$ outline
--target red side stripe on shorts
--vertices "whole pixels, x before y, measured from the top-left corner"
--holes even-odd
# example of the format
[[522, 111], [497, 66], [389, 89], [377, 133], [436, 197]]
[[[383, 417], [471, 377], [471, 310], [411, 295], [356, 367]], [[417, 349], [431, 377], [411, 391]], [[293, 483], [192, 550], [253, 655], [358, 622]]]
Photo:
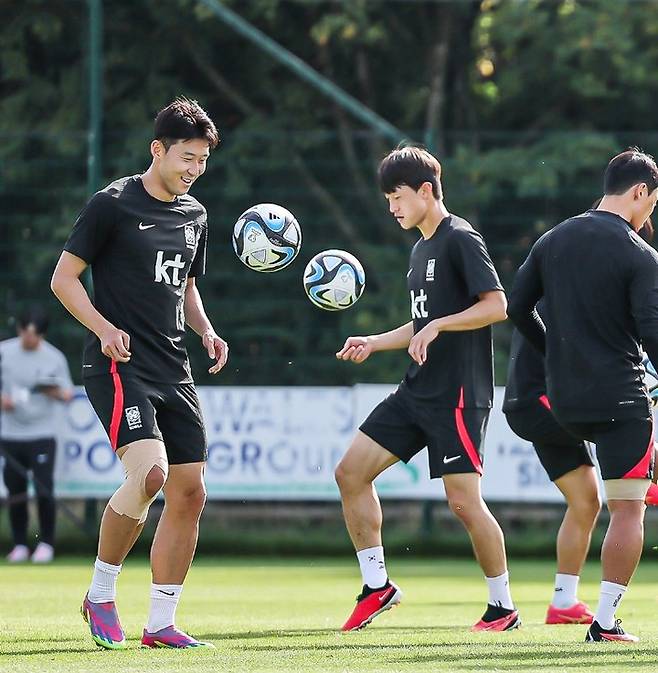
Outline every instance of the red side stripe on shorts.
[[551, 404], [546, 394], [539, 396], [539, 400], [542, 405], [550, 411], [551, 409]]
[[482, 464], [478, 453], [470, 437], [463, 417], [464, 401], [464, 390], [462, 386], [460, 392], [460, 396], [458, 406], [455, 410], [455, 417], [457, 429], [460, 440], [466, 451], [468, 456], [476, 470], [478, 474], [482, 475]]
[[633, 478], [642, 479], [647, 479], [654, 452], [654, 445], [653, 422], [652, 424], [652, 430], [647, 450], [641, 460], [630, 470], [622, 477], [625, 479], [629, 479]]
[[124, 400], [123, 385], [119, 374], [117, 370], [117, 365], [116, 361], [112, 361], [110, 371], [113, 380], [114, 390], [114, 394], [113, 407], [109, 433], [110, 437], [111, 448], [116, 451], [117, 447], [119, 429], [123, 412]]

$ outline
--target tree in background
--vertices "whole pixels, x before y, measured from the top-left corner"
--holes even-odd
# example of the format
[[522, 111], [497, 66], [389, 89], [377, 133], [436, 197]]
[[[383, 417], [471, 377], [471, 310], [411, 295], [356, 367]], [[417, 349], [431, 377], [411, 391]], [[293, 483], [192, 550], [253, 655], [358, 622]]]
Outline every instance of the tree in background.
[[[197, 0], [104, 1], [104, 179], [141, 171], [147, 163], [152, 119], [160, 106], [180, 92], [199, 99], [217, 121], [223, 138], [198, 194], [208, 208], [211, 225], [209, 273], [202, 281], [209, 308], [231, 344], [231, 362], [222, 380], [227, 383], [290, 383], [323, 384], [398, 380], [407, 361], [404, 353], [385, 354], [359, 368], [335, 364], [332, 354], [347, 333], [374, 332], [403, 322], [408, 314], [404, 277], [409, 249], [414, 239], [400, 233], [375, 185], [374, 169], [391, 145], [228, 28]], [[441, 2], [258, 0], [225, 4], [416, 140], [428, 144], [443, 161], [449, 207], [472, 220], [484, 232], [504, 281], [509, 282], [533, 239], [565, 216], [586, 208], [598, 194], [600, 170], [610, 155], [632, 142], [654, 151], [652, 103], [656, 99], [657, 19], [645, 3], [616, 0], [499, 0]], [[47, 295], [48, 279], [67, 233], [85, 198], [87, 100], [86, 81], [86, 3], [69, 0], [13, 0], [4, 4], [0, 69], [0, 186], [4, 199], [0, 316], [2, 326], [20, 303]], [[229, 246], [233, 222], [249, 205], [270, 200], [291, 208], [303, 226], [304, 244], [300, 258], [287, 270], [267, 277], [244, 270]], [[368, 286], [357, 307], [342, 314], [323, 313], [306, 302], [301, 285], [302, 269], [309, 256], [326, 247], [344, 247], [358, 256], [366, 267]], [[82, 339], [77, 327], [61, 314], [52, 334], [76, 364]], [[507, 327], [497, 331], [498, 378], [504, 377]]]

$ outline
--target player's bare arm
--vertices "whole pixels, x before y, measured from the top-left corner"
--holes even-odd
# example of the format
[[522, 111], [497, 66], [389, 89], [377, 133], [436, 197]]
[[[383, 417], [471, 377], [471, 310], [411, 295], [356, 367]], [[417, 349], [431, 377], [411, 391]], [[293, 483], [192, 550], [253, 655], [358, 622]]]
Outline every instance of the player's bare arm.
[[431, 321], [410, 340], [408, 351], [413, 360], [421, 365], [427, 360], [427, 349], [430, 343], [436, 339], [441, 331], [466, 331], [478, 329], [505, 320], [507, 316], [507, 303], [504, 292], [496, 290], [478, 294], [478, 300], [474, 305], [459, 313], [442, 317]]
[[216, 360], [215, 364], [208, 370], [210, 374], [217, 374], [227, 362], [229, 349], [227, 342], [217, 335], [205, 311], [201, 297], [195, 282], [195, 277], [190, 277], [187, 282], [184, 303], [184, 310], [186, 322], [202, 339], [203, 345], [211, 359]]
[[130, 336], [106, 320], [94, 307], [79, 277], [87, 266], [86, 262], [80, 258], [64, 250], [61, 255], [53, 274], [51, 281], [51, 289], [60, 301], [75, 318], [97, 336], [100, 342], [102, 354], [113, 360], [120, 362], [129, 362], [131, 355], [129, 350], [130, 344]]
[[393, 350], [407, 348], [413, 335], [413, 323], [411, 321], [393, 330], [381, 334], [365, 336], [356, 336], [348, 337], [342, 349], [335, 354], [337, 358], [345, 361], [350, 360], [356, 363], [363, 363], [374, 351]]

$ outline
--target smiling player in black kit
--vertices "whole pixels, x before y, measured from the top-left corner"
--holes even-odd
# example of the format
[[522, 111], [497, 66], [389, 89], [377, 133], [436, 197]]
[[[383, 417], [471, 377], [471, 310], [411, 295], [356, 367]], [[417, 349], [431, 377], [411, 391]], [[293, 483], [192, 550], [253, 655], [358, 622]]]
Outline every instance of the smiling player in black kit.
[[[93, 578], [81, 610], [96, 644], [107, 649], [123, 649], [127, 645], [115, 605], [116, 584], [122, 563], [142, 530], [151, 503], [160, 491], [164, 491], [165, 506], [156, 531], [151, 552], [152, 577], [150, 614], [141, 640], [144, 646], [179, 648], [210, 646], [175, 628], [175, 612], [197, 542], [199, 519], [205, 503], [204, 469], [207, 453], [205, 432], [185, 345], [185, 325], [198, 334], [213, 363], [208, 372], [216, 374], [226, 362], [229, 347], [216, 333], [205, 312], [195, 279], [205, 273], [208, 224], [205, 208], [187, 192], [205, 170], [210, 151], [220, 142], [215, 125], [197, 102], [179, 97], [157, 114], [151, 147], [152, 162], [146, 173], [118, 179], [94, 195], [78, 217], [55, 270], [51, 287], [62, 303], [88, 330], [83, 359], [83, 378], [88, 397], [107, 432], [112, 448], [122, 463], [127, 478], [111, 498], [103, 514]], [[79, 279], [86, 266], [91, 266], [94, 290], [93, 304]]]
[[431, 478], [443, 478], [448, 504], [467, 529], [489, 587], [489, 606], [472, 630], [504, 631], [518, 627], [520, 620], [510, 594], [503, 532], [483, 501], [480, 490], [484, 437], [493, 397], [493, 362], [491, 325], [506, 318], [506, 298], [482, 237], [467, 221], [448, 212], [443, 200], [440, 162], [427, 151], [413, 146], [393, 150], [379, 166], [379, 182], [392, 214], [404, 230], [418, 229], [421, 235], [411, 254], [407, 280], [411, 309], [411, 321], [394, 330], [378, 335], [349, 337], [336, 357], [360, 363], [378, 350], [407, 349], [413, 361], [397, 391], [380, 403], [366, 419], [336, 470], [346, 524], [358, 557], [364, 586], [351, 615], [342, 627], [344, 631], [358, 630], [401, 600], [401, 590], [388, 579], [381, 536], [382, 512], [373, 482], [380, 473], [399, 461], [406, 462], [427, 446]]
[[[642, 364], [642, 345], [653, 363], [658, 357], [658, 253], [637, 234], [654, 209], [658, 198], [658, 168], [652, 157], [634, 147], [612, 158], [604, 174], [604, 195], [598, 207], [563, 222], [539, 238], [518, 272], [510, 298], [509, 314], [521, 333], [545, 357], [547, 395], [557, 421], [575, 437], [594, 442], [610, 512], [610, 522], [602, 548], [602, 578], [599, 603], [585, 640], [590, 641], [636, 642], [638, 637], [625, 633], [615, 615], [639, 561], [642, 552], [645, 499], [654, 468], [653, 423]], [[539, 301], [543, 301], [541, 319], [535, 309]]]

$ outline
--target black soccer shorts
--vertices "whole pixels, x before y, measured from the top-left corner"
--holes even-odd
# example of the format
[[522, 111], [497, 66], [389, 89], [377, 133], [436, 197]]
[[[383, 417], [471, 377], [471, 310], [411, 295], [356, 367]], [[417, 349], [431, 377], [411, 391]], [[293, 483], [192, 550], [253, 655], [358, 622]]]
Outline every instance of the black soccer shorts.
[[530, 405], [516, 410], [506, 412], [506, 417], [509, 425], [516, 435], [532, 443], [540, 462], [547, 473], [551, 481], [555, 481], [569, 472], [583, 465], [590, 466], [594, 465], [588, 445], [582, 440], [572, 435], [559, 425], [551, 411], [547, 399], [543, 396]]
[[637, 418], [583, 423], [563, 422], [564, 427], [574, 435], [593, 442], [596, 446], [596, 454], [603, 480], [630, 479], [653, 479], [654, 462], [653, 418], [639, 417]]
[[399, 389], [377, 405], [359, 428], [362, 432], [401, 460], [406, 463], [424, 448], [428, 449], [429, 470], [431, 478], [439, 478], [447, 474], [474, 473], [482, 474], [483, 456], [483, 447], [490, 410], [478, 408], [439, 408], [420, 405]]
[[173, 384], [149, 381], [133, 375], [125, 375], [116, 372], [85, 378], [84, 383], [88, 398], [107, 433], [113, 450], [141, 439], [157, 439], [163, 441], [170, 465], [203, 462], [207, 460], [207, 446], [206, 435], [198, 397], [193, 383]]

